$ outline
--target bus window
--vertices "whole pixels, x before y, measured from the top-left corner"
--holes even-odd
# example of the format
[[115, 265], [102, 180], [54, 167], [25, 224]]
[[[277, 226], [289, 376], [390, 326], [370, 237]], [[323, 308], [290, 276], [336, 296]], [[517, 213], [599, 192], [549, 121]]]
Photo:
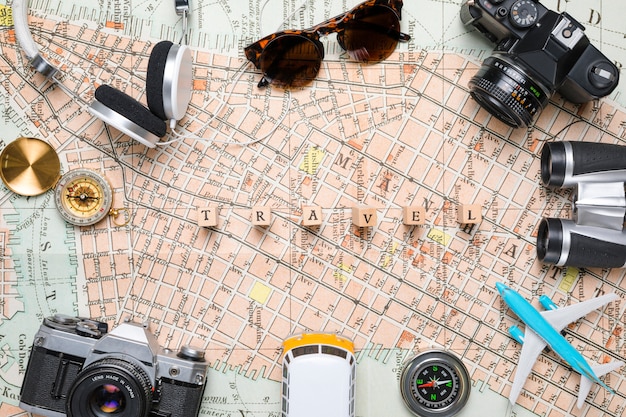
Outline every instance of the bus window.
[[356, 362], [354, 356], [354, 345], [350, 339], [333, 333], [305, 333], [288, 337], [283, 343], [283, 386], [282, 390], [283, 404], [283, 417], [354, 417], [355, 413], [354, 400], [354, 390]]

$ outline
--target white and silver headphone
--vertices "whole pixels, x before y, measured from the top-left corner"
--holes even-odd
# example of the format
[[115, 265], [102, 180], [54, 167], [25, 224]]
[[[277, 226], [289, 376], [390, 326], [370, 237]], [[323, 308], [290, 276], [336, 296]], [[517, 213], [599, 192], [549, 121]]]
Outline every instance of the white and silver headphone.
[[[167, 131], [167, 120], [172, 130], [178, 121], [185, 116], [192, 95], [192, 55], [190, 49], [183, 42], [187, 37], [187, 25], [189, 9], [189, 0], [174, 0], [176, 13], [182, 17], [184, 34], [180, 44], [174, 44], [169, 41], [161, 41], [154, 46], [149, 59], [146, 80], [146, 96], [148, 108], [126, 94], [108, 85], [100, 85], [95, 92], [95, 101], [90, 104], [88, 111], [100, 120], [126, 134], [149, 148], [154, 148]], [[19, 44], [34, 69], [46, 77], [56, 82], [55, 75], [60, 71], [41, 55], [40, 51], [29, 30], [27, 19], [28, 9], [28, 0], [13, 0], [12, 10], [16, 35]]]

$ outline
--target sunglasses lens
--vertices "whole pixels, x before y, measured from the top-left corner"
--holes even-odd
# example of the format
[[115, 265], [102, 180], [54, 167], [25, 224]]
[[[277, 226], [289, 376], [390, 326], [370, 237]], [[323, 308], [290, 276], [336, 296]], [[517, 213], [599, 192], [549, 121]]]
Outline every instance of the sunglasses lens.
[[316, 45], [315, 42], [303, 36], [295, 35], [283, 35], [271, 41], [264, 49], [260, 59], [259, 66], [262, 71], [267, 82], [283, 87], [297, 87], [305, 85], [311, 82], [316, 76], [319, 70], [323, 57], [323, 53], [320, 46]]
[[373, 6], [357, 11], [353, 19], [346, 23], [345, 31], [339, 35], [339, 41], [341, 45], [350, 55], [353, 60], [364, 62], [377, 62], [385, 60], [395, 49], [397, 45], [400, 33], [400, 23], [395, 12], [389, 8], [384, 6]]

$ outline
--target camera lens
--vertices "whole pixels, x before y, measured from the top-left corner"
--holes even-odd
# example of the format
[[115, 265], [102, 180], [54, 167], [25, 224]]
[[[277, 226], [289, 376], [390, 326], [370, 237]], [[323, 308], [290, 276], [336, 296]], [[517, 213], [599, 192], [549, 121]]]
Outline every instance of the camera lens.
[[105, 384], [96, 389], [90, 399], [94, 410], [102, 412], [106, 414], [120, 413], [124, 411], [125, 405], [125, 398], [120, 388], [112, 384]]
[[149, 378], [145, 371], [137, 364], [117, 358], [107, 358], [88, 365], [77, 376], [69, 391], [66, 406], [67, 416], [72, 417], [107, 417], [113, 415], [117, 417], [146, 417], [150, 411], [152, 400], [152, 386]]
[[487, 58], [477, 73], [470, 79], [469, 86], [471, 95], [480, 105], [501, 121], [512, 127], [525, 127], [532, 123], [533, 119], [543, 108], [547, 103], [551, 93], [539, 83], [535, 81], [507, 56], [502, 55]]

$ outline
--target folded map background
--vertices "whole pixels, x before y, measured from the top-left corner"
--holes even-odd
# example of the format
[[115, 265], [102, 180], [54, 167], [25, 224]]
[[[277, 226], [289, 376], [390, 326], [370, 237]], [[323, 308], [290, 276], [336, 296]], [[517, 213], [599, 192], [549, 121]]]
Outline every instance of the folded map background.
[[[148, 322], [162, 345], [174, 349], [187, 342], [205, 347], [211, 366], [201, 416], [275, 416], [280, 411], [280, 341], [290, 333], [306, 330], [338, 331], [354, 338], [358, 351], [357, 416], [411, 415], [401, 402], [397, 382], [403, 362], [419, 351], [441, 346], [461, 356], [475, 383], [465, 416], [488, 410], [494, 415], [621, 416], [626, 393], [624, 369], [606, 378], [616, 396], [596, 387], [581, 412], [574, 407], [579, 377], [551, 353], [541, 356], [516, 407], [506, 400], [520, 347], [505, 333], [516, 320], [504, 307], [493, 286], [504, 279], [530, 300], [547, 293], [561, 306], [611, 291], [619, 293], [620, 301], [571, 325], [566, 337], [593, 362], [625, 357], [623, 331], [625, 320], [623, 270], [582, 270], [541, 265], [535, 258], [535, 230], [541, 216], [571, 217], [571, 190], [546, 190], [540, 185], [538, 156], [544, 141], [557, 139], [598, 141], [623, 144], [626, 133], [623, 84], [596, 109], [591, 103], [577, 107], [555, 96], [532, 128], [514, 131], [493, 118], [468, 97], [467, 82], [493, 46], [458, 21], [459, 1], [405, 1], [401, 26], [413, 39], [383, 64], [364, 66], [345, 60], [332, 37], [325, 41], [326, 59], [317, 81], [303, 90], [256, 89], [260, 75], [249, 66], [241, 73], [242, 47], [275, 30], [301, 3], [294, 1], [193, 1], [190, 43], [194, 50], [193, 102], [180, 128], [207, 140], [186, 139], [151, 151], [93, 119], [85, 110], [95, 85], [108, 82], [145, 102], [145, 71], [151, 46], [160, 39], [179, 40], [182, 26], [170, 2], [117, 0], [91, 2], [31, 0], [29, 22], [37, 43], [63, 70], [62, 82], [73, 94], [52, 86], [30, 69], [16, 44], [7, 2], [0, 2], [0, 70], [2, 147], [21, 135], [45, 139], [58, 151], [64, 171], [81, 166], [103, 171], [115, 191], [115, 204], [133, 210], [131, 224], [119, 228], [108, 219], [89, 229], [65, 225], [56, 211], [51, 192], [35, 198], [21, 197], [0, 188], [1, 301], [0, 306], [0, 415], [23, 415], [16, 407], [30, 344], [42, 318], [56, 312], [86, 315], [115, 324], [127, 318]], [[587, 26], [587, 34], [606, 55], [623, 64], [625, 28], [617, 2], [564, 0], [545, 3], [548, 7], [571, 13]], [[296, 13], [290, 27], [307, 27], [350, 8], [356, 3], [308, 1], [303, 13]], [[456, 208], [466, 202], [483, 206], [483, 221], [471, 230], [456, 223]], [[377, 207], [379, 222], [372, 229], [358, 229], [351, 224], [351, 208], [362, 205]], [[427, 226], [410, 228], [400, 223], [402, 206], [419, 205], [427, 207]], [[315, 230], [300, 226], [301, 207], [314, 204], [323, 207], [324, 224]], [[220, 206], [219, 226], [208, 230], [197, 227], [197, 207]], [[273, 208], [272, 224], [264, 229], [250, 225], [251, 208], [266, 205]], [[225, 145], [210, 139], [242, 142], [268, 136], [252, 146]]]

